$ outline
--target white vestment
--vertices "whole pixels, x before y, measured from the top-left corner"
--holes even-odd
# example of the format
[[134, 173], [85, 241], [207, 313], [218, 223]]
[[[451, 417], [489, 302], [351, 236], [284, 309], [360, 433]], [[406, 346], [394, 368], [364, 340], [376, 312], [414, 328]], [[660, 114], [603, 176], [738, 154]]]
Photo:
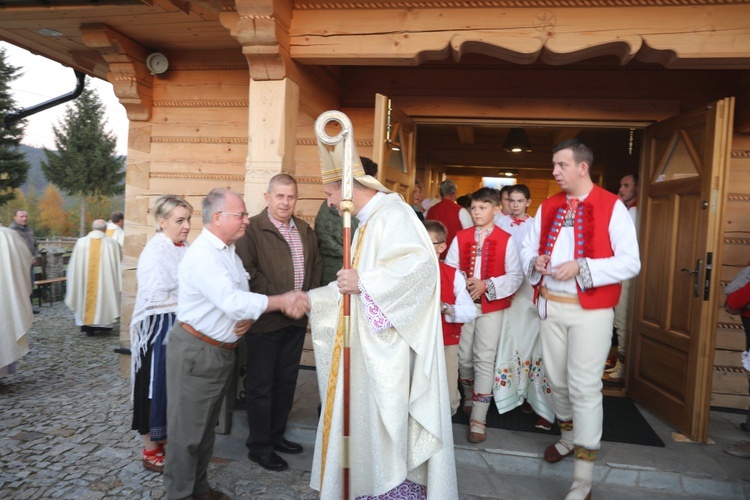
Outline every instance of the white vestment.
[[107, 236], [115, 240], [120, 246], [122, 248], [124, 244], [124, 231], [122, 227], [118, 225], [111, 222], [107, 222], [106, 236]]
[[78, 239], [72, 253], [67, 270], [67, 290], [65, 303], [75, 314], [77, 325], [110, 327], [119, 316], [121, 281], [121, 248], [116, 241], [105, 236], [104, 232], [93, 230], [85, 237]]
[[[373, 333], [362, 303], [363, 294], [353, 295], [351, 301], [350, 437], [349, 442], [350, 496], [381, 495], [407, 480], [427, 486], [427, 497], [431, 499], [453, 499], [458, 498], [449, 403], [440, 317], [439, 269], [432, 242], [413, 210], [396, 194], [377, 195], [358, 215], [368, 212], [353, 238], [352, 255], [360, 254], [356, 266], [362, 288], [393, 326]], [[343, 492], [342, 456], [343, 452], [343, 356], [336, 366], [332, 364], [341, 297], [334, 283], [311, 291], [311, 324], [322, 407], [310, 484], [325, 499], [340, 499]], [[327, 402], [333, 406], [327, 447], [324, 451]], [[338, 368], [338, 376], [330, 390], [333, 400], [328, 402], [329, 373]]]
[[[533, 289], [525, 275], [522, 284], [513, 296], [511, 307], [505, 310], [501, 336], [495, 363], [495, 377], [493, 385], [494, 400], [500, 414], [507, 412], [523, 404], [524, 400], [528, 401], [535, 413], [550, 422], [554, 421], [554, 405], [548, 380], [542, 357], [539, 335], [539, 318], [536, 306], [533, 302]], [[515, 222], [511, 216], [505, 216], [500, 219], [499, 227], [510, 234], [520, 253], [522, 252], [523, 242], [534, 221], [530, 216], [523, 222]]]
[[0, 376], [4, 375], [5, 370], [29, 351], [25, 336], [33, 320], [32, 307], [29, 298], [31, 291], [31, 283], [29, 279], [29, 268], [31, 264], [32, 255], [25, 241], [12, 229], [0, 227], [0, 284]]

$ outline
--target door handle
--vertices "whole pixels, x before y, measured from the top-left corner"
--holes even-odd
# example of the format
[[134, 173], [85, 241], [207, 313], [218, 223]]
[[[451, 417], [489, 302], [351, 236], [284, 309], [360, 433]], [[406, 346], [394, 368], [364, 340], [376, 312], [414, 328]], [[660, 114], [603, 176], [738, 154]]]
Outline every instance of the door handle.
[[693, 284], [694, 292], [694, 296], [699, 298], [700, 294], [699, 292], [700, 286], [700, 275], [703, 263], [703, 259], [698, 259], [696, 262], [696, 269], [692, 270], [685, 268], [683, 268], [679, 271], [694, 275], [694, 286]]

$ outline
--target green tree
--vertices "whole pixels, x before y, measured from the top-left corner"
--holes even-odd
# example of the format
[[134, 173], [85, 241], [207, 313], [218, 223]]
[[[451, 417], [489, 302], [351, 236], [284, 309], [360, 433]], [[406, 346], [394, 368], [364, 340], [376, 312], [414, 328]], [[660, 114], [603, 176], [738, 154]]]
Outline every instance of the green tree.
[[4, 125], [5, 116], [14, 111], [15, 103], [11, 95], [9, 84], [16, 78], [18, 69], [10, 65], [6, 61], [5, 49], [1, 49], [0, 54], [0, 206], [4, 205], [14, 198], [14, 189], [19, 187], [25, 182], [30, 165], [26, 160], [24, 154], [20, 152], [19, 147], [24, 132], [25, 124], [23, 120], [15, 122], [7, 128]]
[[123, 193], [125, 173], [124, 168], [124, 159], [115, 155], [116, 140], [113, 134], [104, 130], [106, 123], [104, 117], [103, 105], [97, 94], [92, 90], [86, 88], [78, 99], [66, 108], [65, 115], [53, 129], [57, 151], [44, 150], [46, 161], [42, 161], [42, 169], [47, 179], [69, 195], [80, 196], [79, 234], [83, 237], [86, 233], [86, 201], [88, 197], [99, 198]]

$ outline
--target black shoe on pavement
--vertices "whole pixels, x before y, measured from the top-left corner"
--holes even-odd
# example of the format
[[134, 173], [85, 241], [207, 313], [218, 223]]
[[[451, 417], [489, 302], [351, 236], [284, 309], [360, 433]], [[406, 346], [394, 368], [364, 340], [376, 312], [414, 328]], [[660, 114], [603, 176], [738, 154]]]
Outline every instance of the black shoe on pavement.
[[282, 440], [274, 444], [274, 450], [281, 453], [292, 454], [299, 454], [303, 452], [303, 448], [300, 444], [293, 442], [287, 440], [282, 438]]
[[267, 470], [276, 471], [282, 471], [288, 469], [288, 463], [274, 452], [266, 455], [261, 455], [249, 452], [248, 457], [250, 460], [258, 464]]

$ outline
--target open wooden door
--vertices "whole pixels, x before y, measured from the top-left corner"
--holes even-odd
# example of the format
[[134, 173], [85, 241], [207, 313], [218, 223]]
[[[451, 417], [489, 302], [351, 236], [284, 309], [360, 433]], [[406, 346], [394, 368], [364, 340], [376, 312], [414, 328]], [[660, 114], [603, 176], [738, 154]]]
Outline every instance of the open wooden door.
[[712, 269], [721, 261], [723, 216], [727, 174], [731, 145], [734, 98], [727, 98], [706, 108], [683, 114], [655, 124], [647, 129], [643, 149], [643, 172], [640, 184], [640, 240], [642, 268], [634, 289], [635, 301], [629, 358], [633, 361], [628, 373], [628, 395], [695, 441], [705, 442], [707, 438], [719, 287], [719, 280]]
[[376, 94], [373, 152], [373, 159], [378, 165], [378, 180], [385, 186], [393, 191], [400, 193], [406, 200], [410, 200], [416, 174], [416, 125], [410, 117], [397, 108], [393, 107], [390, 98], [381, 94]]

